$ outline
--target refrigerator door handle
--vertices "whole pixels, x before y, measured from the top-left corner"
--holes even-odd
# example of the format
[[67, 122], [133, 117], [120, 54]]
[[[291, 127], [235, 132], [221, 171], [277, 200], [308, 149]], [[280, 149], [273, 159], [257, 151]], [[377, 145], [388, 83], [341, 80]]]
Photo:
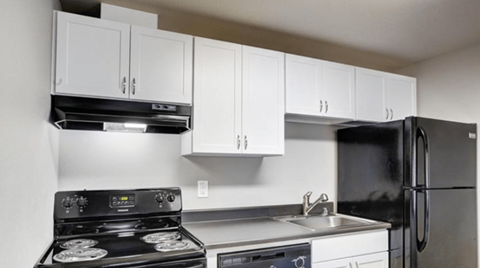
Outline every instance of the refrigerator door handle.
[[[430, 159], [429, 146], [429, 142], [428, 137], [425, 131], [422, 127], [418, 127], [417, 130], [417, 141], [419, 137], [423, 140], [424, 160], [424, 172], [425, 186], [424, 184], [422, 188], [427, 188], [427, 190], [430, 186]], [[415, 185], [413, 186], [419, 186], [421, 185], [416, 185], [417, 181], [416, 177], [415, 179]], [[418, 146], [417, 149], [418, 151]]]
[[424, 195], [424, 212], [423, 235], [422, 240], [419, 240], [418, 235], [418, 226], [415, 228], [416, 232], [415, 236], [417, 241], [417, 248], [418, 252], [423, 252], [428, 244], [430, 233], [430, 191], [428, 190], [414, 190], [412, 195], [414, 207], [414, 213], [415, 217], [414, 221], [418, 225], [418, 211], [417, 204], [418, 206], [417, 197], [417, 193], [423, 193]]
[[416, 190], [413, 193], [413, 198], [415, 221], [418, 225], [418, 210], [417, 193], [424, 193], [424, 215], [423, 232], [423, 236], [421, 240], [419, 240], [418, 235], [418, 226], [415, 228], [416, 232], [417, 248], [418, 252], [423, 252], [428, 244], [430, 233], [430, 193], [429, 189], [430, 185], [430, 158], [429, 143], [428, 136], [425, 130], [421, 127], [417, 127], [416, 136], [418, 141], [419, 137], [423, 140], [423, 144], [424, 168], [423, 167], [424, 174], [424, 185], [417, 185], [418, 180], [415, 177], [414, 183], [414, 187], [421, 187], [428, 190]]

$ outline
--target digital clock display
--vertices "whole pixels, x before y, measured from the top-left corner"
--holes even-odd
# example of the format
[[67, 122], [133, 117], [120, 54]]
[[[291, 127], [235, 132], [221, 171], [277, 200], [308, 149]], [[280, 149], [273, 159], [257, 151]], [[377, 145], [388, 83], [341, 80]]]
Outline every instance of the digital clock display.
[[129, 207], [134, 207], [136, 203], [136, 199], [134, 194], [112, 194], [114, 195], [110, 195], [110, 207], [114, 208]]

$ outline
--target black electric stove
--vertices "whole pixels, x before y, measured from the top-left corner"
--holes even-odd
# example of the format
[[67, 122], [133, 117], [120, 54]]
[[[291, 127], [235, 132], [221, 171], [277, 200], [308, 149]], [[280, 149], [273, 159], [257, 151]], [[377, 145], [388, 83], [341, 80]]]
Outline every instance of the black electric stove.
[[55, 196], [54, 213], [54, 241], [37, 263], [35, 268], [81, 268], [105, 267], [132, 268], [178, 267], [183, 268], [202, 268], [206, 267], [205, 251], [202, 243], [181, 226], [181, 215], [182, 205], [180, 188], [162, 188], [154, 189], [91, 191], [73, 191], [57, 192]]

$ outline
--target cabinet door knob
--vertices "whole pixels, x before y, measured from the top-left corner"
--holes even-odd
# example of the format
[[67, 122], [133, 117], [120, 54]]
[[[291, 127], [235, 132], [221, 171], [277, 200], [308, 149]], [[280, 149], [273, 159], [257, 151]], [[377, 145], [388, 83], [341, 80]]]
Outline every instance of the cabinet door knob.
[[323, 103], [321, 99], [320, 102], [320, 111], [319, 111], [321, 114], [323, 107]]
[[386, 107], [386, 120], [390, 119], [389, 118], [389, 111]]
[[326, 107], [325, 113], [328, 113], [328, 101], [325, 101]]
[[245, 145], [244, 149], [245, 147], [245, 151], [246, 150], [248, 146], [248, 140], [246, 134], [244, 138]]
[[126, 77], [123, 77], [122, 84], [122, 93], [125, 94], [126, 90]]
[[390, 118], [392, 121], [393, 117], [393, 109], [390, 109]]
[[132, 94], [135, 95], [136, 87], [136, 81], [134, 77], [133, 79], [132, 90]]

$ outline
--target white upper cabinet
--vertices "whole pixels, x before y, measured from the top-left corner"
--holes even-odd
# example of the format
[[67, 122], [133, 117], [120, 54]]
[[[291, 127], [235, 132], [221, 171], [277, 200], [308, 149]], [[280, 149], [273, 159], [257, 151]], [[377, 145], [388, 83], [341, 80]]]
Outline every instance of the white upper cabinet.
[[389, 77], [387, 87], [387, 100], [388, 106], [390, 110], [390, 120], [394, 120], [403, 119], [409, 116], [416, 115], [416, 80], [415, 78], [392, 74], [389, 74]]
[[191, 103], [192, 93], [192, 69], [193, 61], [192, 57], [193, 45], [193, 38], [191, 36], [165, 31], [135, 26], [131, 26], [131, 50], [130, 71], [131, 99], [158, 101], [176, 103]]
[[284, 150], [284, 54], [277, 52], [214, 40], [196, 37], [194, 47], [194, 95], [193, 118], [193, 130], [183, 135], [182, 140], [182, 155], [251, 155], [255, 156], [272, 155], [282, 155]]
[[361, 68], [356, 68], [356, 92], [357, 120], [364, 121], [379, 122], [403, 119], [409, 116], [416, 115], [416, 79], [411, 77], [402, 76], [378, 71]]
[[356, 68], [356, 94], [357, 120], [377, 122], [381, 122], [386, 120], [386, 111], [387, 107], [386, 100], [386, 90], [387, 78], [385, 74], [381, 72], [360, 68]]
[[115, 98], [128, 98], [129, 60], [130, 25], [121, 23], [103, 20], [61, 12], [57, 12], [56, 45], [56, 69], [54, 81], [56, 93], [63, 94], [110, 97]]
[[317, 59], [294, 55], [288, 54], [286, 56], [286, 113], [309, 115], [319, 115], [321, 112], [320, 107], [320, 103], [322, 96], [322, 80], [323, 62]]
[[301, 56], [286, 54], [286, 113], [294, 115], [303, 115], [319, 117], [345, 119], [344, 121], [355, 120], [355, 100], [354, 67], [342, 64], [325, 61]]
[[118, 98], [127, 98], [139, 100], [172, 103], [191, 104], [192, 84], [192, 71], [193, 37], [186, 35], [153, 29], [134, 26], [117, 22], [60, 12], [56, 12], [57, 21], [56, 36], [56, 58], [54, 88], [54, 94], [60, 94], [93, 97]]
[[325, 103], [325, 116], [342, 118], [355, 119], [355, 98], [354, 67], [348, 65], [331, 62], [323, 61], [323, 99]]
[[284, 84], [285, 62], [285, 54], [280, 52], [245, 46], [243, 46], [242, 55], [242, 124], [243, 144], [242, 153], [246, 154], [267, 155], [283, 155], [284, 151], [284, 116], [285, 112], [284, 95], [285, 89]]
[[241, 128], [241, 58], [242, 49], [241, 45], [208, 39], [195, 37], [194, 70], [195, 70], [194, 83], [193, 130], [184, 135], [192, 136], [192, 140], [185, 141], [188, 143], [192, 142], [191, 149], [183, 154], [190, 154], [200, 153], [209, 154], [221, 153], [232, 154], [241, 154], [241, 141], [242, 137]]

